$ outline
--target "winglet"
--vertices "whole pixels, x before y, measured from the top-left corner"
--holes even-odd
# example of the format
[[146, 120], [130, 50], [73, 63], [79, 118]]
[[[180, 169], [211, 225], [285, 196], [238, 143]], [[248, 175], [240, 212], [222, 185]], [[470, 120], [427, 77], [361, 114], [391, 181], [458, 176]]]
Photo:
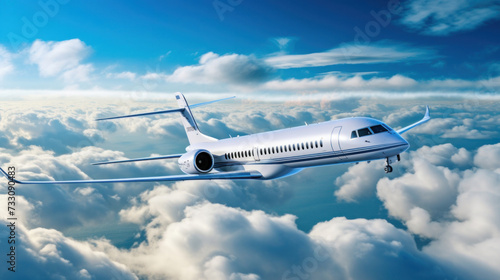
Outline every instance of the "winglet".
[[430, 116], [429, 106], [426, 106], [426, 112], [423, 118], [419, 121], [415, 123], [403, 128], [396, 131], [399, 134], [401, 134], [413, 128], [426, 122], [430, 120], [431, 117]]
[[16, 183], [21, 183], [21, 182], [15, 179], [8, 175], [8, 174], [4, 169], [0, 167], [0, 171], [4, 177], [5, 176], [8, 179], [6, 180], [12, 181]]
[[11, 178], [0, 166], [0, 170], [3, 175], [9, 180], [11, 180]]
[[426, 105], [426, 112], [424, 118], [425, 119], [430, 119], [430, 116], [429, 107], [430, 106]]

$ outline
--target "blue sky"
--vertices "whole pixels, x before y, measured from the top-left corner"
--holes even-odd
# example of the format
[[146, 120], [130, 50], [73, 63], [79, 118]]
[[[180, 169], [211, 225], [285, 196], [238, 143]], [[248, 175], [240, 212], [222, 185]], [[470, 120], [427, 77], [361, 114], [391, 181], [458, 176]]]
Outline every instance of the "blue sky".
[[[194, 4], [184, 1], [91, 1], [45, 0], [37, 1], [2, 1], [0, 12], [0, 167], [15, 166], [17, 178], [29, 180], [111, 178], [181, 174], [177, 161], [156, 161], [95, 167], [88, 163], [182, 152], [188, 143], [177, 115], [127, 119], [123, 121], [95, 122], [95, 118], [176, 107], [173, 92], [183, 92], [190, 104], [234, 95], [238, 98], [192, 110], [202, 132], [217, 138], [248, 134], [356, 116], [374, 117], [398, 129], [421, 119], [426, 105], [430, 105], [432, 120], [404, 135], [411, 145], [391, 174], [383, 173], [384, 161], [309, 168], [289, 177], [268, 181], [215, 181], [39, 187], [35, 184], [17, 189], [18, 273], [10, 274], [1, 258], [0, 279], [247, 279], [499, 279], [500, 239], [500, 116], [498, 106], [500, 86], [500, 3], [496, 1], [417, 0], [391, 1], [285, 1], [213, 0]], [[3, 225], [6, 220], [6, 183], [0, 184], [0, 220]], [[0, 229], [0, 257], [7, 254], [4, 238], [10, 233], [4, 225]]]
[[[3, 49], [3, 63], [12, 66], [1, 73], [3, 89], [17, 88], [20, 81], [27, 87], [45, 87], [50, 89], [75, 88], [86, 89], [97, 87], [109, 89], [132, 90], [151, 73], [158, 73], [156, 91], [197, 91], [207, 83], [218, 84], [217, 78], [205, 72], [217, 71], [228, 79], [216, 88], [220, 91], [232, 91], [237, 86], [245, 87], [250, 91], [291, 91], [288, 86], [268, 87], [265, 82], [305, 79], [320, 80], [326, 76], [344, 80], [356, 76], [366, 80], [381, 78], [382, 83], [394, 76], [404, 78], [397, 87], [383, 84], [380, 88], [403, 91], [435, 91], [444, 89], [451, 92], [474, 91], [493, 91], [479, 88], [474, 82], [492, 80], [499, 75], [500, 39], [496, 35], [500, 25], [497, 1], [454, 2], [445, 0], [442, 5], [433, 5], [427, 1], [313, 1], [294, 1], [284, 4], [265, 1], [206, 1], [195, 5], [180, 1], [143, 2], [123, 1], [119, 3], [83, 1], [58, 1], [54, 0], [28, 3], [2, 2], [0, 36], [0, 45]], [[75, 39], [80, 48], [69, 53], [75, 65], [64, 65], [54, 73], [44, 74], [44, 65], [29, 54], [36, 39], [54, 49], [50, 42], [62, 42]], [[217, 59], [204, 70], [207, 79], [197, 80], [189, 75], [201, 75], [198, 71], [181, 76], [174, 72], [183, 68], [200, 66], [203, 55], [212, 53], [228, 58], [227, 64]], [[61, 74], [78, 66], [85, 66], [70, 77], [60, 78]], [[230, 65], [250, 68], [235, 77]], [[319, 88], [310, 84], [305, 90], [312, 92]], [[490, 87], [497, 91], [499, 83], [495, 80]], [[472, 82], [468, 87], [460, 81]], [[325, 90], [334, 91], [335, 87], [331, 86]], [[239, 55], [239, 60], [229, 55]], [[446, 85], [438, 81], [449, 81]], [[437, 81], [429, 86], [429, 81]]]

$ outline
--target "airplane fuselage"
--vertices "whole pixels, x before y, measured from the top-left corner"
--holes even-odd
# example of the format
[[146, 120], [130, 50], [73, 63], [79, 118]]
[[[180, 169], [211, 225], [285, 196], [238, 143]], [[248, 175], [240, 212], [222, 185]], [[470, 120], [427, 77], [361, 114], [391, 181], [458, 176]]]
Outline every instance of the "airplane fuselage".
[[214, 169], [220, 171], [252, 170], [260, 172], [263, 179], [272, 179], [290, 175], [295, 173], [306, 167], [375, 160], [395, 157], [409, 148], [408, 142], [386, 124], [371, 118], [349, 118], [261, 133], [218, 140], [213, 142], [207, 142], [194, 144], [187, 147], [187, 151], [202, 149], [209, 151], [214, 156]]

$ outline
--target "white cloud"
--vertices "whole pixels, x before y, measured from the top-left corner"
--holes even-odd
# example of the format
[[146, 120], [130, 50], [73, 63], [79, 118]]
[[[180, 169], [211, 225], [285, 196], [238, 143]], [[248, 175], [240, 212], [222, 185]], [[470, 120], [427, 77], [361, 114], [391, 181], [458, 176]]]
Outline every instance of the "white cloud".
[[[289, 201], [292, 189], [304, 188], [314, 204], [319, 197], [318, 188], [326, 185], [331, 196], [331, 181], [336, 178], [334, 170], [346, 170], [333, 166], [328, 169], [306, 170], [288, 179], [252, 182], [210, 181], [168, 183], [164, 185], [152, 184], [135, 184], [63, 186], [44, 187], [24, 185], [20, 215], [29, 227], [20, 232], [38, 243], [25, 245], [31, 250], [25, 252], [40, 262], [33, 265], [33, 271], [43, 270], [42, 264], [49, 268], [39, 273], [56, 273], [67, 278], [112, 278], [115, 272], [133, 278], [132, 272], [143, 278], [204, 279], [301, 279], [303, 274], [311, 279], [350, 278], [391, 279], [452, 279], [462, 277], [470, 279], [496, 279], [500, 275], [495, 262], [498, 258], [499, 232], [498, 157], [499, 145], [485, 145], [475, 152], [449, 144], [421, 148], [403, 155], [403, 161], [394, 166], [398, 171], [383, 179], [382, 161], [352, 166], [337, 182], [342, 188], [338, 196], [357, 201], [377, 188], [378, 195], [391, 215], [402, 221], [408, 230], [398, 229], [384, 220], [349, 219], [331, 216], [313, 227], [309, 234], [297, 228], [294, 215], [269, 213], [286, 213], [293, 210], [282, 210], [283, 203]], [[28, 105], [9, 107], [1, 112], [0, 130], [9, 140], [23, 137], [41, 146], [40, 136], [52, 139], [71, 134], [68, 130], [89, 139], [102, 138], [115, 149], [95, 147], [103, 142], [84, 147], [72, 146], [60, 155], [35, 147], [21, 147], [24, 151], [0, 149], [1, 165], [14, 164], [19, 168], [18, 178], [49, 179], [106, 178], [179, 173], [175, 160], [96, 167], [87, 163], [124, 157], [133, 153], [159, 152], [148, 146], [124, 145], [123, 151], [113, 145], [121, 141], [143, 143], [149, 127], [159, 136], [173, 134], [180, 126], [175, 119], [140, 119], [116, 123], [113, 129], [101, 130], [105, 125], [92, 122], [99, 110], [113, 115], [122, 109], [103, 104], [96, 108], [95, 103], [73, 102], [73, 107], [50, 104], [58, 110], [33, 105], [42, 112], [31, 110]], [[238, 131], [251, 132], [287, 127], [345, 116], [360, 115], [383, 116], [394, 108], [398, 108], [391, 121], [416, 118], [423, 113], [422, 106], [413, 106], [414, 100], [378, 105], [373, 99], [313, 102], [305, 103], [293, 102], [283, 105], [249, 102], [237, 103], [233, 106], [207, 107], [196, 112], [201, 126], [221, 134]], [[142, 226], [135, 245], [120, 249], [105, 240], [80, 242], [64, 237], [59, 231], [71, 226], [106, 224], [120, 219]], [[463, 116], [465, 125], [497, 129], [495, 102], [485, 102], [485, 107], [467, 107], [463, 101], [449, 110], [436, 106], [435, 115]], [[418, 250], [411, 234], [417, 234], [431, 240], [422, 250]], [[134, 110], [156, 109], [163, 105], [141, 103]], [[315, 215], [314, 207], [306, 206], [307, 215]], [[184, 143], [170, 143], [165, 149]], [[366, 215], [360, 203], [359, 215]], [[362, 173], [366, 180], [359, 179], [356, 173]], [[51, 135], [44, 130], [61, 131]], [[5, 199], [0, 196], [0, 208]], [[54, 272], [54, 265], [62, 268]], [[447, 106], [455, 102], [445, 101]], [[300, 215], [301, 220], [310, 218]]]
[[370, 164], [363, 162], [352, 166], [341, 176], [336, 179], [335, 184], [340, 188], [335, 192], [335, 196], [339, 199], [349, 202], [355, 202], [357, 199], [365, 197], [371, 197], [375, 194], [376, 183], [379, 179], [385, 176], [384, 172], [380, 172], [383, 168], [383, 163], [379, 161]]
[[366, 45], [356, 44], [346, 44], [340, 47], [323, 52], [304, 54], [279, 54], [265, 59], [265, 62], [275, 68], [281, 69], [296, 68], [325, 66], [341, 64], [356, 64], [379, 63], [391, 63], [405, 61], [412, 61], [417, 59], [422, 60], [428, 60], [436, 57], [434, 52], [423, 49], [419, 49], [402, 44], [386, 43], [382, 43]]
[[[499, 257], [498, 252], [500, 245], [500, 194], [498, 187], [500, 176], [498, 172], [499, 160], [494, 154], [498, 154], [498, 145], [487, 145], [480, 147], [474, 157], [475, 166], [471, 167], [471, 154], [448, 144], [432, 147], [425, 147], [409, 154], [408, 168], [412, 171], [392, 180], [385, 178], [378, 181], [377, 193], [390, 214], [404, 222], [410, 232], [431, 239], [430, 243], [424, 247], [423, 251], [466, 278], [481, 279], [497, 279], [500, 273], [495, 261]], [[452, 166], [456, 163], [468, 168], [464, 170], [458, 168], [450, 169], [444, 166]], [[464, 165], [464, 159], [468, 159], [468, 164]]]
[[38, 66], [39, 72], [42, 77], [54, 77], [62, 74], [66, 81], [87, 81], [89, 73], [93, 70], [93, 66], [90, 64], [79, 64], [91, 53], [91, 48], [79, 39], [72, 39], [70, 40], [56, 42], [52, 41], [47, 42], [39, 40], [35, 40], [29, 50], [29, 61]]
[[413, 238], [406, 232], [396, 228], [384, 220], [371, 220], [361, 219], [349, 220], [345, 218], [334, 218], [329, 221], [315, 225], [309, 236], [323, 245], [329, 252], [334, 260], [339, 263], [345, 273], [344, 279], [432, 279], [455, 278], [454, 274], [430, 257], [417, 250]]
[[221, 56], [212, 52], [200, 56], [199, 65], [178, 67], [168, 78], [168, 81], [174, 82], [187, 83], [213, 84], [218, 83], [244, 84], [262, 81], [266, 79], [269, 73], [269, 67], [264, 64], [254, 57], [238, 54], [227, 54]]
[[14, 69], [14, 66], [12, 62], [12, 55], [4, 46], [0, 45], [0, 80], [5, 76], [8, 74], [12, 73]]
[[10, 142], [14, 144], [19, 149], [33, 145], [39, 146], [47, 150], [52, 150], [59, 154], [67, 152], [73, 147], [83, 147], [92, 145], [98, 142], [102, 142], [103, 139], [99, 132], [87, 130], [91, 125], [79, 115], [79, 119], [71, 118], [71, 113], [63, 110], [53, 109], [42, 111], [34, 109], [26, 109], [21, 110], [15, 110], [3, 112], [0, 128], [6, 136], [10, 138]]
[[495, 171], [496, 170], [500, 170], [500, 144], [496, 144], [492, 145], [485, 145], [480, 147], [474, 157], [474, 164], [478, 167]]
[[277, 38], [272, 38], [271, 41], [276, 44], [280, 51], [281, 52], [285, 51], [290, 45], [291, 42], [294, 41], [294, 38], [290, 37], [275, 37]]
[[[95, 242], [95, 250], [101, 250], [113, 259], [126, 264], [139, 275], [149, 278], [202, 279], [288, 279], [302, 278], [319, 279], [340, 279], [361, 278], [380, 279], [422, 279], [438, 279], [450, 274], [443, 269], [439, 269], [440, 264], [417, 250], [411, 235], [382, 220], [375, 220], [335, 218], [315, 226], [309, 235], [295, 228], [295, 217], [290, 215], [276, 216], [267, 214], [262, 211], [247, 211], [218, 204], [199, 203], [192, 206], [186, 206], [175, 222], [165, 223], [155, 219], [147, 226], [148, 242], [128, 251], [118, 250], [106, 242]], [[180, 207], [183, 203], [172, 198], [171, 202]], [[156, 218], [161, 218], [162, 213], [155, 213]]]
[[[110, 259], [109, 257], [102, 253], [92, 249], [92, 246], [84, 242], [79, 242], [64, 236], [58, 231], [44, 228], [28, 229], [18, 220], [16, 223], [16, 272], [14, 273], [7, 270], [7, 263], [4, 262], [4, 268], [0, 272], [0, 276], [11, 279], [138, 279], [126, 266]], [[6, 226], [1, 226], [0, 231], [1, 236], [9, 236], [10, 229]], [[3, 225], [10, 224], [6, 219], [0, 219]], [[8, 253], [3, 250], [8, 246], [2, 246], [2, 254], [4, 257]]]
[[453, 264], [458, 271], [464, 271], [463, 275], [470, 275], [469, 278], [484, 279], [498, 279], [500, 272], [496, 261], [499, 257], [500, 241], [500, 193], [498, 186], [500, 179], [500, 174], [487, 170], [467, 171], [459, 186], [459, 194], [453, 207], [450, 212], [453, 218], [451, 223], [441, 223], [446, 226], [439, 238], [424, 248], [424, 252], [434, 255], [443, 261]]
[[132, 81], [136, 79], [137, 74], [129, 71], [123, 71], [125, 72], [115, 73], [107, 73], [106, 76], [108, 78], [121, 79], [125, 79], [132, 80]]
[[[335, 73], [330, 73], [326, 75], [310, 78], [299, 79], [293, 78], [285, 80], [275, 79], [262, 84], [259, 88], [263, 90], [282, 91], [300, 93], [334, 92], [337, 93], [356, 93], [362, 96], [372, 95], [385, 96], [394, 96], [396, 93], [399, 96], [439, 96], [471, 96], [480, 99], [484, 97], [489, 98], [492, 96], [496, 97], [495, 92], [500, 89], [500, 77], [494, 77], [482, 80], [464, 80], [456, 79], [434, 80], [416, 80], [410, 77], [398, 74], [388, 77], [375, 77], [365, 78], [364, 76], [357, 74], [353, 76], [340, 75]], [[481, 96], [484, 94], [490, 94], [487, 96]]]
[[457, 32], [471, 30], [475, 29], [489, 21], [498, 19], [500, 12], [500, 5], [498, 1], [480, 0], [468, 1], [462, 0], [458, 1], [452, 0], [442, 0], [438, 1], [424, 0], [412, 0], [407, 3], [408, 8], [400, 22], [414, 30], [429, 35], [442, 36]]
[[418, 83], [418, 82], [410, 78], [401, 75], [397, 75], [387, 78], [379, 78], [377, 77], [366, 79], [362, 76], [356, 75], [352, 77], [341, 77], [333, 75], [328, 75], [318, 78], [312, 78], [280, 80], [276, 80], [268, 81], [260, 87], [265, 90], [286, 91], [300, 92], [305, 91], [364, 91], [368, 92], [372, 91], [387, 90], [392, 91], [413, 89]]

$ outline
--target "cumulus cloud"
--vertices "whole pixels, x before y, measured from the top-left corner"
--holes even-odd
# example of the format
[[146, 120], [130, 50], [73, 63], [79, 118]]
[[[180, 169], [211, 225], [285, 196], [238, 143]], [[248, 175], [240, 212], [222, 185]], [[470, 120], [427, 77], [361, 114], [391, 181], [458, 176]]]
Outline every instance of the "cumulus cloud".
[[266, 63], [278, 69], [282, 69], [325, 66], [341, 64], [356, 64], [379, 63], [391, 63], [405, 61], [433, 59], [436, 55], [431, 50], [419, 49], [402, 44], [392, 43], [379, 43], [377, 44], [364, 45], [356, 44], [348, 44], [323, 52], [304, 54], [281, 54], [269, 57], [265, 59]]
[[422, 250], [463, 275], [477, 279], [497, 279], [500, 272], [492, 260], [498, 257], [497, 249], [500, 245], [499, 211], [500, 195], [498, 188], [499, 177], [498, 170], [498, 144], [481, 146], [473, 156], [462, 148], [458, 149], [449, 144], [430, 147], [424, 147], [410, 154], [408, 165], [410, 172], [393, 179], [383, 178], [377, 182], [377, 194], [390, 214], [404, 222], [409, 231], [429, 239], [430, 243]]
[[2, 121], [0, 128], [6, 136], [10, 138], [10, 142], [14, 144], [20, 149], [33, 145], [41, 147], [44, 149], [53, 151], [59, 154], [70, 152], [71, 148], [90, 146], [103, 141], [102, 131], [92, 130], [93, 124], [88, 123], [85, 117], [79, 116], [79, 119], [68, 117], [69, 113], [62, 110], [56, 110], [52, 109], [43, 111], [26, 109], [21, 111], [11, 110], [2, 113]]
[[62, 74], [63, 78], [67, 81], [85, 81], [89, 79], [89, 75], [93, 68], [92, 64], [79, 64], [91, 53], [91, 48], [79, 39], [73, 39], [69, 40], [56, 42], [52, 41], [47, 42], [39, 40], [35, 40], [29, 50], [29, 61], [38, 66], [39, 72], [42, 77], [54, 77]]
[[[455, 219], [447, 225], [438, 239], [432, 242], [424, 251], [434, 255], [454, 265], [468, 274], [484, 279], [497, 279], [500, 271], [495, 261], [498, 257], [498, 250], [500, 246], [500, 192], [498, 186], [500, 179], [500, 174], [487, 170], [467, 171], [458, 187], [459, 193], [456, 202], [450, 212]], [[462, 265], [466, 263], [471, 265]]]
[[[84, 242], [79, 242], [64, 236], [58, 231], [44, 228], [28, 229], [18, 220], [16, 223], [16, 241], [15, 245], [16, 259], [16, 273], [8, 271], [6, 267], [0, 271], [0, 276], [5, 279], [14, 277], [16, 279], [138, 279], [125, 265], [118, 263], [99, 251], [94, 251], [90, 245]], [[1, 226], [0, 231], [1, 236], [9, 236], [10, 229], [5, 226]], [[7, 246], [1, 246], [0, 251], [4, 257], [11, 251], [6, 251]], [[0, 220], [3, 225], [9, 224], [10, 221], [3, 218]]]
[[340, 188], [335, 191], [335, 195], [338, 199], [347, 201], [348, 202], [355, 202], [357, 199], [365, 197], [370, 197], [374, 195], [375, 191], [376, 182], [386, 175], [379, 170], [383, 170], [383, 162], [375, 162], [370, 164], [363, 162], [349, 167], [349, 170], [335, 180], [335, 184]]
[[424, 254], [417, 250], [413, 238], [406, 232], [396, 228], [384, 220], [371, 220], [361, 219], [349, 220], [345, 218], [335, 218], [327, 222], [317, 224], [311, 231], [309, 235], [315, 240], [320, 241], [331, 253], [333, 259], [339, 262], [346, 274], [345, 279], [431, 279], [454, 278], [453, 274], [431, 257]]
[[485, 145], [480, 147], [474, 157], [474, 164], [479, 167], [482, 168], [494, 171], [496, 170], [500, 170], [500, 144], [495, 144], [493, 145]]
[[270, 72], [270, 68], [253, 56], [249, 56], [238, 54], [227, 54], [221, 56], [212, 52], [201, 55], [198, 65], [190, 66], [185, 66], [177, 68], [167, 79], [168, 81], [184, 83], [195, 83], [208, 84], [221, 83], [244, 84], [263, 81], [267, 78]]
[[[152, 222], [147, 231], [157, 233], [148, 237], [148, 242], [128, 251], [118, 250], [106, 242], [95, 242], [95, 250], [101, 250], [113, 258], [128, 265], [140, 275], [151, 278], [202, 279], [269, 279], [351, 279], [355, 274], [355, 278], [390, 279], [401, 277], [408, 279], [437, 279], [449, 275], [439, 268], [440, 264], [418, 251], [411, 236], [407, 233], [382, 220], [348, 220], [344, 218], [338, 218], [316, 225], [309, 235], [298, 230], [292, 215], [274, 216], [257, 210], [247, 211], [218, 204], [202, 203], [184, 208], [177, 222], [170, 223], [161, 230], [157, 230], [160, 224]], [[182, 200], [176, 200], [176, 205], [182, 204]], [[172, 214], [179, 210], [171, 209]]]
[[[349, 219], [325, 215], [324, 222], [314, 225], [309, 233], [297, 227], [295, 215], [285, 214], [296, 209], [277, 210], [294, 195], [291, 189], [303, 188], [311, 199], [296, 198], [298, 203], [318, 203], [319, 188], [326, 184], [330, 195], [335, 171], [318, 168], [316, 174], [312, 168], [289, 178], [264, 182], [220, 181], [181, 182], [164, 184], [136, 184], [61, 186], [49, 188], [37, 186], [23, 186], [23, 196], [18, 197], [26, 227], [20, 230], [26, 249], [20, 249], [35, 272], [44, 269], [43, 273], [69, 278], [130, 278], [139, 277], [147, 279], [302, 279], [350, 279], [354, 278], [387, 279], [461, 279], [496, 279], [500, 275], [495, 262], [498, 258], [499, 208], [498, 181], [498, 145], [485, 145], [475, 150], [449, 144], [425, 147], [406, 153], [391, 177], [385, 177], [380, 162], [351, 166], [336, 182], [340, 189], [336, 194], [340, 202], [359, 200], [375, 191], [392, 217], [403, 222], [402, 230], [383, 220]], [[98, 133], [102, 124], [91, 124], [97, 113], [77, 106], [68, 112], [46, 110], [42, 112], [28, 111], [28, 118], [39, 126], [21, 126], [14, 134], [7, 134], [24, 116], [11, 111], [3, 111], [0, 127], [8, 139], [34, 139], [43, 134], [36, 128], [54, 119], [60, 120], [42, 130], [60, 126], [89, 138], [101, 136], [105, 144], [115, 149], [98, 147], [102, 142], [83, 147], [71, 146], [59, 155], [48, 149], [33, 146], [19, 151], [0, 149], [1, 166], [15, 164], [20, 179], [48, 179], [109, 178], [180, 173], [175, 161], [159, 161], [98, 167], [90, 166], [89, 162], [124, 158], [131, 153], [160, 152], [149, 146], [123, 145], [123, 151], [115, 147], [116, 138], [124, 138], [120, 132], [126, 131], [126, 143], [149, 137], [148, 126], [159, 135], [169, 136], [180, 126], [175, 119], [139, 119], [128, 122], [116, 122], [114, 128]], [[317, 110], [322, 104], [300, 103], [283, 106], [248, 102], [238, 106], [207, 109], [198, 112], [201, 126], [218, 133], [253, 132], [299, 125], [306, 119], [309, 123], [358, 114], [382, 117], [395, 107], [400, 113], [391, 116], [390, 120], [419, 118], [423, 112], [422, 107], [390, 104], [378, 105], [371, 100], [360, 100], [352, 107], [325, 104], [325, 111]], [[137, 223], [142, 229], [132, 234], [133, 245], [118, 248], [109, 241], [101, 239], [82, 242], [65, 237], [59, 231], [72, 227], [106, 224], [117, 221]], [[497, 108], [490, 104], [492, 112], [477, 113], [466, 106], [452, 113], [471, 120], [462, 123], [496, 130], [498, 120], [490, 117]], [[301, 219], [312, 219], [298, 213], [305, 211], [313, 216], [316, 204], [310, 204], [295, 212]], [[411, 234], [426, 238], [429, 242], [418, 249]], [[134, 109], [158, 108], [159, 104], [142, 104]], [[102, 108], [114, 116], [116, 109], [104, 104]], [[359, 179], [356, 173], [362, 173], [367, 180]], [[57, 138], [57, 134], [45, 134], [49, 138]], [[50, 270], [55, 265], [62, 268], [58, 271]], [[177, 148], [185, 143], [172, 143]], [[336, 166], [327, 168], [346, 170]], [[0, 206], [6, 200], [0, 197]], [[361, 204], [358, 210], [364, 215]]]
[[489, 21], [496, 20], [500, 14], [500, 4], [496, 1], [483, 0], [467, 1], [442, 0], [438, 2], [427, 0], [410, 0], [407, 5], [408, 7], [404, 13], [401, 23], [416, 31], [429, 35], [442, 36], [462, 31], [466, 31], [475, 29]]
[[12, 55], [4, 46], [0, 45], [0, 79], [1, 79], [8, 74], [13, 72], [14, 68], [14, 66], [12, 62]]

